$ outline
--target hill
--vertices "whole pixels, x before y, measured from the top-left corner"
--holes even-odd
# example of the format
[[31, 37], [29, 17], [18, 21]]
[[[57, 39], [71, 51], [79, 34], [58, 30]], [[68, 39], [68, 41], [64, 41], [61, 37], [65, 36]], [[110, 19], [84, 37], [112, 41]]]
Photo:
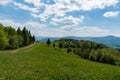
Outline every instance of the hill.
[[52, 41], [58, 40], [62, 38], [63, 37], [46, 37], [40, 36], [36, 36], [36, 41], [46, 42], [48, 39], [48, 38]]
[[63, 48], [67, 50], [67, 54], [68, 53], [72, 52], [81, 57], [87, 59], [95, 61], [100, 62], [106, 63], [114, 65], [120, 65], [120, 60], [119, 62], [120, 58], [120, 53], [118, 49], [112, 48], [108, 46], [103, 44], [97, 43], [90, 41], [86, 40], [82, 40], [66, 39], [62, 39], [54, 41], [58, 43], [58, 47], [61, 49], [63, 49]]
[[3, 80], [120, 80], [120, 67], [110, 65], [96, 62], [94, 62], [80, 58], [80, 57], [71, 53], [71, 54], [66, 53], [66, 50], [57, 48], [53, 48], [52, 46], [47, 47], [45, 43], [36, 43], [34, 46], [26, 49], [23, 49], [17, 52], [11, 53], [11, 51], [0, 51], [0, 79]]
[[65, 39], [69, 39], [82, 40], [87, 40], [99, 43], [105, 44], [112, 47], [119, 48], [120, 50], [120, 37], [111, 36], [110, 34], [110, 36], [98, 37], [79, 37], [73, 36], [61, 37], [36, 37], [36, 40], [40, 40], [44, 42], [46, 42], [48, 38], [52, 39], [50, 40], [53, 41], [58, 40], [64, 38]]

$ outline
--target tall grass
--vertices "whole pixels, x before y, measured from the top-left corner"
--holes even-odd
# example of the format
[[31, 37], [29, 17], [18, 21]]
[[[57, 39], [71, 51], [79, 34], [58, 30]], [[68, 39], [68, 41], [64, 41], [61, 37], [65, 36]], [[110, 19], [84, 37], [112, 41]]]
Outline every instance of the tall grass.
[[42, 43], [37, 43], [34, 47], [16, 52], [14, 53], [10, 53], [7, 51], [0, 52], [0, 80], [120, 80], [120, 67], [116, 66], [109, 65], [96, 62], [88, 61], [90, 60], [85, 60], [76, 55], [72, 54], [73, 53], [69, 54], [65, 52], [67, 51], [63, 50], [54, 48], [51, 46], [48, 47], [46, 44]]

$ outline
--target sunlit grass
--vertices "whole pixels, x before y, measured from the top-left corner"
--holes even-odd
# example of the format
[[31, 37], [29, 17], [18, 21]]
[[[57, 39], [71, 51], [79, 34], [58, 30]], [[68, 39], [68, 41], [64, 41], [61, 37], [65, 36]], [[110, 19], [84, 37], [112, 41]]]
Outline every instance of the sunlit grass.
[[[5, 51], [1, 51], [0, 54], [0, 80], [120, 80], [120, 67], [101, 63], [94, 62], [80, 58], [80, 57], [71, 53], [71, 54], [66, 53], [66, 51], [64, 50], [54, 48], [51, 46], [48, 47], [46, 44], [41, 43], [37, 43], [35, 46], [21, 51], [16, 52], [12, 54], [8, 52], [8, 53]], [[2, 54], [5, 53], [7, 54]]]

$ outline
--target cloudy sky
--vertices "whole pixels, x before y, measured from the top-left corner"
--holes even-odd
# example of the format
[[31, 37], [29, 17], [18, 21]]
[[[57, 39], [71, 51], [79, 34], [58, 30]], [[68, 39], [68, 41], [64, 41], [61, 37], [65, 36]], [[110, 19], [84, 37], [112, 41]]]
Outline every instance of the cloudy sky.
[[6, 26], [11, 26], [17, 29], [19, 27], [23, 28], [25, 25], [34, 35], [39, 36], [104, 36], [109, 35], [120, 36], [120, 0], [0, 0], [0, 23], [1, 23]]

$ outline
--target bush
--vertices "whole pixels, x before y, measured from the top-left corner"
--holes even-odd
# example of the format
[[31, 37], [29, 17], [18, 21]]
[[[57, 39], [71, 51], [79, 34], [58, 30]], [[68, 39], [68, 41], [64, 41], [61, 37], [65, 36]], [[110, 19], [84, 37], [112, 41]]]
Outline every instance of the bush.
[[92, 60], [105, 63], [111, 64], [115, 64], [116, 60], [115, 56], [110, 53], [107, 52], [108, 49], [99, 49], [97, 50], [92, 50], [90, 54], [89, 59]]
[[69, 53], [73, 51], [71, 50], [73, 49], [69, 48], [67, 49], [67, 53]]
[[[82, 58], [89, 59], [89, 60], [98, 61], [98, 62], [108, 63], [108, 64], [113, 64], [114, 65], [114, 64], [117, 64], [118, 65], [117, 57], [115, 53], [113, 53], [113, 50], [109, 48], [97, 49], [96, 51], [95, 49], [81, 49], [81, 48], [77, 48], [73, 50], [74, 53], [82, 57]], [[117, 63], [116, 62], [117, 61]], [[112, 51], [111, 51], [112, 50]], [[112, 53], [111, 52], [112, 52]]]
[[101, 62], [111, 64], [115, 64], [116, 58], [115, 60], [115, 56], [108, 53], [107, 52], [103, 52], [101, 57], [100, 60]]
[[63, 48], [63, 44], [60, 42], [58, 45], [59, 48]]
[[53, 47], [55, 47], [55, 43], [54, 42]]

